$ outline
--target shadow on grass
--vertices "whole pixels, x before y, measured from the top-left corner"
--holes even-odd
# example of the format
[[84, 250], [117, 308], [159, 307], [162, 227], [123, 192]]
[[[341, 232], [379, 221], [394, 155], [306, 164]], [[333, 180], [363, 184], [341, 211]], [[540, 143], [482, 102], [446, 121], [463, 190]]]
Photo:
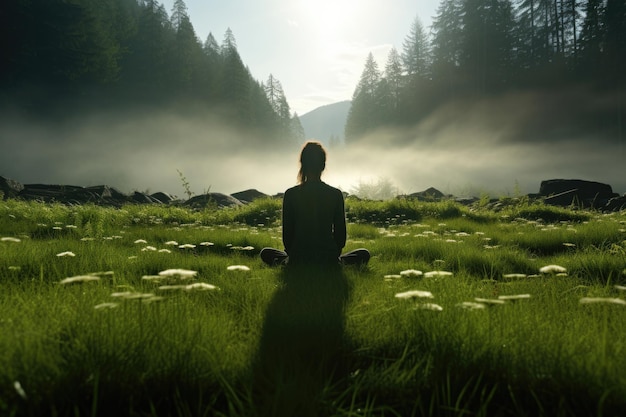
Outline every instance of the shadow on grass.
[[280, 274], [280, 286], [267, 309], [259, 345], [253, 368], [254, 374], [253, 396], [257, 414], [264, 416], [312, 416], [323, 415], [324, 393], [331, 386], [336, 378], [340, 379], [346, 372], [342, 369], [343, 359], [342, 349], [344, 334], [345, 308], [350, 292], [350, 286], [341, 267], [285, 267]]

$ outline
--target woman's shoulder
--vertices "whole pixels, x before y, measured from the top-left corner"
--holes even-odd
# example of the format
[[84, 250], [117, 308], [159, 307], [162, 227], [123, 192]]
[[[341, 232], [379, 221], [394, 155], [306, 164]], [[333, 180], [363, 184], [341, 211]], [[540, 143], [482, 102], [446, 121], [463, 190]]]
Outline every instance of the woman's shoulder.
[[300, 185], [295, 185], [285, 190], [284, 195], [291, 194], [292, 194], [298, 191], [301, 187]]
[[343, 192], [339, 189], [323, 182], [322, 181], [322, 185], [328, 193], [330, 193], [340, 195], [343, 197]]
[[321, 182], [321, 183], [323, 187], [334, 191], [335, 192], [342, 192], [339, 189], [324, 182]]

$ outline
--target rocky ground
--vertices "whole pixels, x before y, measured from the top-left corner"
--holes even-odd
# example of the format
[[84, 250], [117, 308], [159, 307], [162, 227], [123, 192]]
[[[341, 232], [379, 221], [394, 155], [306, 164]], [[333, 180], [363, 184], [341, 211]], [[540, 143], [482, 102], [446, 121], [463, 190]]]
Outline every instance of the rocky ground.
[[[167, 193], [159, 192], [149, 194], [138, 192], [127, 194], [107, 185], [86, 187], [67, 185], [41, 184], [23, 184], [15, 180], [0, 176], [0, 190], [3, 199], [14, 198], [68, 204], [82, 204], [91, 203], [99, 205], [119, 207], [127, 203], [146, 204], [176, 204], [193, 208], [218, 207], [230, 207], [250, 203], [256, 199], [270, 196], [254, 189], [250, 189], [228, 195], [215, 192], [193, 196], [185, 200], [179, 199]], [[572, 206], [597, 209], [603, 211], [618, 211], [626, 208], [626, 194], [621, 196], [613, 191], [610, 185], [592, 181], [573, 179], [549, 179], [541, 182], [539, 193], [527, 195], [531, 200], [542, 200], [547, 204], [566, 207]], [[461, 198], [445, 194], [432, 187], [423, 191], [396, 197], [429, 201], [454, 200], [464, 204], [476, 203], [477, 198]]]

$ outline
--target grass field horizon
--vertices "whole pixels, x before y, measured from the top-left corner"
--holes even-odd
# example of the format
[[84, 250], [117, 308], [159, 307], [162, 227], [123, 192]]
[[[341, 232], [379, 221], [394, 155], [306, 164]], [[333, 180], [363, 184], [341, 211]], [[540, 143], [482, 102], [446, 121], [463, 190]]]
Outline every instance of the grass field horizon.
[[450, 201], [438, 202], [345, 200], [349, 239], [345, 250], [367, 247], [373, 255], [367, 268], [268, 268], [257, 254], [265, 246], [281, 247], [280, 199], [266, 198], [238, 208], [193, 210], [175, 206], [127, 205], [119, 209], [91, 205], [73, 206], [6, 200], [0, 206], [0, 414], [10, 416], [70, 415], [77, 416], [594, 416], [620, 416], [626, 408], [626, 212], [609, 213], [548, 206], [522, 198], [503, 198], [496, 210], [480, 201], [468, 207]]

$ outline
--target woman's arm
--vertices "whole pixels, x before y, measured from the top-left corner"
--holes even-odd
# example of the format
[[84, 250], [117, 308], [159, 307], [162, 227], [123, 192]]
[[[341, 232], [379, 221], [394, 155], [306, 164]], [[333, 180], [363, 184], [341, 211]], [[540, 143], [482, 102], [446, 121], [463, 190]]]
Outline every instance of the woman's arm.
[[292, 247], [294, 238], [294, 230], [295, 226], [294, 221], [294, 210], [292, 202], [291, 193], [286, 192], [283, 197], [282, 222], [282, 238], [284, 247], [286, 252], [288, 253]]
[[338, 249], [340, 255], [346, 243], [347, 235], [345, 213], [345, 208], [343, 195], [340, 190], [338, 193], [337, 202], [335, 205], [335, 211], [333, 215], [333, 237]]

